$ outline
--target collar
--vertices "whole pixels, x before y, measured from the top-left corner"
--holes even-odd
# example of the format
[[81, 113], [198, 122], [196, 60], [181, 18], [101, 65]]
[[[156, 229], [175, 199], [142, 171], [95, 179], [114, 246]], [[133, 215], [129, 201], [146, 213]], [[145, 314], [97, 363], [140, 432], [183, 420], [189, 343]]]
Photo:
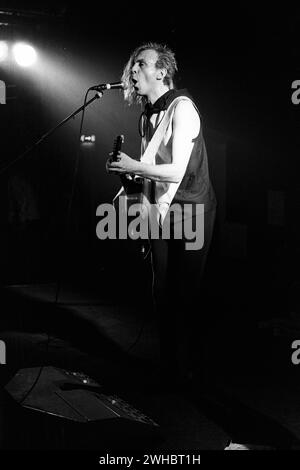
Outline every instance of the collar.
[[158, 98], [154, 104], [149, 103], [151, 102], [146, 103], [144, 111], [145, 115], [149, 120], [152, 115], [153, 114], [157, 114], [161, 112], [162, 111], [166, 110], [169, 104], [172, 100], [171, 98], [172, 98], [176, 90], [172, 89], [171, 89]]
[[158, 114], [162, 111], [166, 110], [174, 99], [178, 96], [187, 96], [193, 100], [192, 96], [189, 93], [187, 89], [170, 89], [160, 97], [158, 99], [154, 104], [149, 103], [149, 102], [145, 104], [144, 110], [140, 116], [139, 123], [139, 133], [142, 138], [145, 134], [144, 126], [148, 124], [143, 123], [143, 116], [145, 116], [148, 122], [153, 114]]

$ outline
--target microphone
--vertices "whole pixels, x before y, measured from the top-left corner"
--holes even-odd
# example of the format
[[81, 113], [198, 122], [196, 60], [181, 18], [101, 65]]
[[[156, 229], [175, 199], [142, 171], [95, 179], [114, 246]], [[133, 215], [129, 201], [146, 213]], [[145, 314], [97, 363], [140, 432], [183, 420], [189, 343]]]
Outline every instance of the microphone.
[[90, 90], [100, 91], [114, 89], [122, 89], [124, 88], [124, 84], [121, 82], [114, 82], [112, 83], [106, 83], [97, 85], [90, 87]]

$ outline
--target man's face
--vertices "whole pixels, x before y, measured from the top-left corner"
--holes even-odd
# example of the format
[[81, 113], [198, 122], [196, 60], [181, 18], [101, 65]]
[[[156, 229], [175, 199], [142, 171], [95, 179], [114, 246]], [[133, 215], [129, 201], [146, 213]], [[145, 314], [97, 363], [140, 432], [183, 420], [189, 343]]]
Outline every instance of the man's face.
[[156, 63], [158, 59], [158, 55], [156, 51], [151, 49], [149, 49], [141, 52], [136, 58], [131, 70], [131, 75], [133, 84], [136, 91], [138, 95], [149, 95], [157, 86], [159, 82], [158, 79], [160, 72], [156, 67]]

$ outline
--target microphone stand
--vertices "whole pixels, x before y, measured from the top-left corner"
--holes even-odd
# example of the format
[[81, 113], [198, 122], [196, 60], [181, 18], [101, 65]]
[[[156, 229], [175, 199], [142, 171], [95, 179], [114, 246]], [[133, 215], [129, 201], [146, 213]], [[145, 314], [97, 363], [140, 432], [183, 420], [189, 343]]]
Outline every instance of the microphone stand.
[[12, 166], [22, 159], [31, 152], [39, 145], [51, 135], [60, 127], [71, 119], [75, 117], [78, 113], [82, 111], [90, 104], [95, 100], [103, 96], [103, 92], [100, 90], [97, 94], [83, 105], [77, 109], [71, 114], [64, 119], [39, 138], [36, 142], [20, 155], [14, 160], [7, 165], [0, 169], [0, 175], [10, 168]]

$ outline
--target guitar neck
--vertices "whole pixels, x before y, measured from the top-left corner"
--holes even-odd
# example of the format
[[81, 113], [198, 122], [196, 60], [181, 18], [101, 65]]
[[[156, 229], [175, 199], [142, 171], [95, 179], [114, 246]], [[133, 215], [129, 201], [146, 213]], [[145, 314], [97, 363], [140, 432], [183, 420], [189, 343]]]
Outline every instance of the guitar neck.
[[[141, 181], [137, 182], [136, 180], [135, 182], [135, 175], [127, 174], [121, 174], [119, 176], [126, 193], [129, 194], [137, 192], [141, 192]], [[122, 144], [124, 143], [124, 136], [119, 134], [115, 140], [113, 151], [112, 159], [113, 161], [117, 161], [118, 155], [122, 148]]]

